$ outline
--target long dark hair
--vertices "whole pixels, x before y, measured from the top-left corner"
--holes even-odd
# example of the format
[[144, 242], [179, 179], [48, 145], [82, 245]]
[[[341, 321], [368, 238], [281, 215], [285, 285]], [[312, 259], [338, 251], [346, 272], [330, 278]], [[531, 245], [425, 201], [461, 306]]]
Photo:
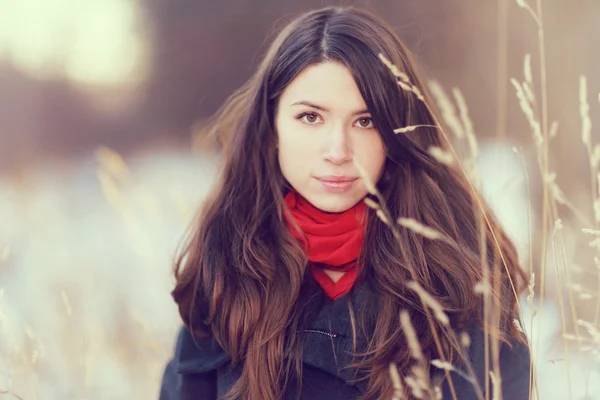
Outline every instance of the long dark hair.
[[437, 319], [432, 320], [418, 295], [406, 285], [415, 281], [443, 306], [456, 330], [469, 321], [484, 323], [483, 300], [473, 289], [483, 278], [485, 269], [495, 274], [496, 285], [490, 285], [497, 311], [496, 337], [505, 341], [518, 335], [512, 324], [517, 312], [516, 294], [521, 292], [527, 279], [519, 266], [516, 250], [485, 204], [481, 203], [462, 172], [439, 162], [428, 151], [431, 146], [449, 148], [439, 127], [425, 127], [396, 135], [394, 128], [416, 125], [438, 126], [429, 101], [399, 87], [395, 76], [381, 60], [381, 55], [394, 64], [426, 96], [408, 50], [388, 26], [374, 15], [359, 9], [330, 7], [302, 14], [283, 29], [269, 49], [257, 71], [247, 83], [229, 99], [212, 122], [211, 130], [221, 134], [225, 160], [221, 179], [205, 206], [176, 265], [176, 286], [172, 293], [187, 327], [197, 335], [212, 334], [235, 362], [243, 362], [243, 373], [229, 393], [234, 398], [274, 400], [280, 398], [291, 374], [301, 382], [301, 340], [297, 332], [301, 330], [307, 257], [282, 221], [286, 183], [278, 164], [274, 118], [279, 97], [290, 82], [307, 66], [328, 61], [340, 62], [351, 71], [386, 148], [387, 156], [382, 176], [377, 186], [382, 204], [393, 223], [398, 217], [412, 218], [442, 233], [446, 240], [431, 240], [410, 229], [399, 227], [394, 231], [371, 210], [361, 258], [360, 280], [368, 283], [377, 297], [378, 313], [365, 359], [355, 365], [367, 369], [368, 388], [365, 398], [392, 395], [388, 363], [395, 362], [402, 376], [410, 371], [410, 355], [400, 323], [400, 312], [407, 309], [427, 357], [452, 361], [460, 349], [459, 343], [439, 334], [446, 329]]

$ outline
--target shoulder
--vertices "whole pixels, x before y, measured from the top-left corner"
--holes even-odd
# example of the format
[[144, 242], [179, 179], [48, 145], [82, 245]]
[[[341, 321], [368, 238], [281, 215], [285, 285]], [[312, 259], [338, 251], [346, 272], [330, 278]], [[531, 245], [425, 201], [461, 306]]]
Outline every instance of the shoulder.
[[164, 369], [159, 398], [161, 400], [185, 400], [197, 398], [198, 393], [202, 393], [208, 399], [217, 398], [217, 377], [216, 370], [227, 362], [230, 358], [213, 337], [202, 338], [192, 335], [184, 325], [179, 332], [173, 356]]
[[[529, 368], [530, 360], [530, 355], [527, 337], [521, 332], [519, 337], [509, 337], [506, 342], [502, 341], [498, 341], [499, 349], [499, 360], [501, 367], [511, 365], [511, 367]], [[469, 355], [474, 366], [478, 366], [485, 360], [486, 338], [486, 334], [483, 328], [479, 324], [473, 323], [464, 328], [464, 332], [468, 335], [470, 343], [468, 347], [469, 351]], [[488, 333], [489, 347], [493, 340]]]
[[221, 347], [211, 334], [209, 337], [204, 338], [194, 335], [183, 325], [178, 334], [173, 360], [176, 365], [176, 371], [180, 373], [191, 372], [205, 372], [216, 369], [230, 360], [229, 356]]
[[[465, 376], [474, 376], [485, 397], [486, 380], [488, 383], [491, 397], [494, 384], [489, 372], [494, 370], [494, 359], [492, 355], [492, 341], [490, 337], [486, 347], [486, 334], [480, 325], [472, 322], [462, 331], [468, 335], [470, 341], [466, 354], [469, 360], [472, 372], [470, 373], [467, 364], [459, 359], [456, 363], [456, 367], [460, 372], [450, 373], [459, 399], [478, 399], [474, 382], [469, 381]], [[507, 342], [499, 341], [498, 361], [500, 369], [500, 380], [502, 398], [518, 400], [528, 400], [530, 388], [530, 352], [525, 335], [520, 333], [521, 337], [510, 337]], [[452, 398], [447, 379], [444, 383], [444, 398]], [[486, 370], [486, 349], [488, 349], [488, 367]]]

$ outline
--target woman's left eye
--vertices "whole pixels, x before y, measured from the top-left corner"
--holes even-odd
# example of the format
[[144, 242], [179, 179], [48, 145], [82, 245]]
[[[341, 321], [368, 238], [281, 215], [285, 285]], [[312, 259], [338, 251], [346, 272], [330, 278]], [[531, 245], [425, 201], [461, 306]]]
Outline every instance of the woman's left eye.
[[355, 123], [356, 124], [361, 128], [369, 129], [374, 127], [374, 124], [372, 118], [368, 117], [364, 117], [357, 120]]

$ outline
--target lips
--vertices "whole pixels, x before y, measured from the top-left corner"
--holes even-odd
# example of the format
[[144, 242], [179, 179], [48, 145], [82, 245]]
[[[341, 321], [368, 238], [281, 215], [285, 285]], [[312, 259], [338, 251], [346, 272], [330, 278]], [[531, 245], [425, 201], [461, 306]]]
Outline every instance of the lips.
[[317, 179], [323, 182], [332, 183], [347, 183], [352, 182], [358, 179], [359, 178], [354, 177], [342, 176], [335, 176], [332, 175], [328, 176], [318, 177]]
[[334, 192], [344, 192], [350, 189], [359, 178], [344, 176], [324, 176], [316, 178], [321, 184], [323, 189], [327, 191]]

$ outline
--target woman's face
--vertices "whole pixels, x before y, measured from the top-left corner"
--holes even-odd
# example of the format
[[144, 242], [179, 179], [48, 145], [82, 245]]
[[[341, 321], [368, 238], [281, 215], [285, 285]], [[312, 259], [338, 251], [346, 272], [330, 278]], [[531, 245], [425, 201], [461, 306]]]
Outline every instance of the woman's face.
[[280, 167], [285, 178], [298, 193], [319, 209], [328, 212], [342, 212], [352, 207], [364, 198], [368, 192], [364, 181], [355, 166], [354, 161], [363, 167], [369, 180], [374, 183], [378, 181], [383, 169], [385, 158], [385, 150], [379, 134], [373, 125], [370, 114], [349, 69], [338, 62], [325, 62], [307, 67], [287, 86], [280, 97], [275, 118], [275, 123], [278, 139], [278, 154]]

